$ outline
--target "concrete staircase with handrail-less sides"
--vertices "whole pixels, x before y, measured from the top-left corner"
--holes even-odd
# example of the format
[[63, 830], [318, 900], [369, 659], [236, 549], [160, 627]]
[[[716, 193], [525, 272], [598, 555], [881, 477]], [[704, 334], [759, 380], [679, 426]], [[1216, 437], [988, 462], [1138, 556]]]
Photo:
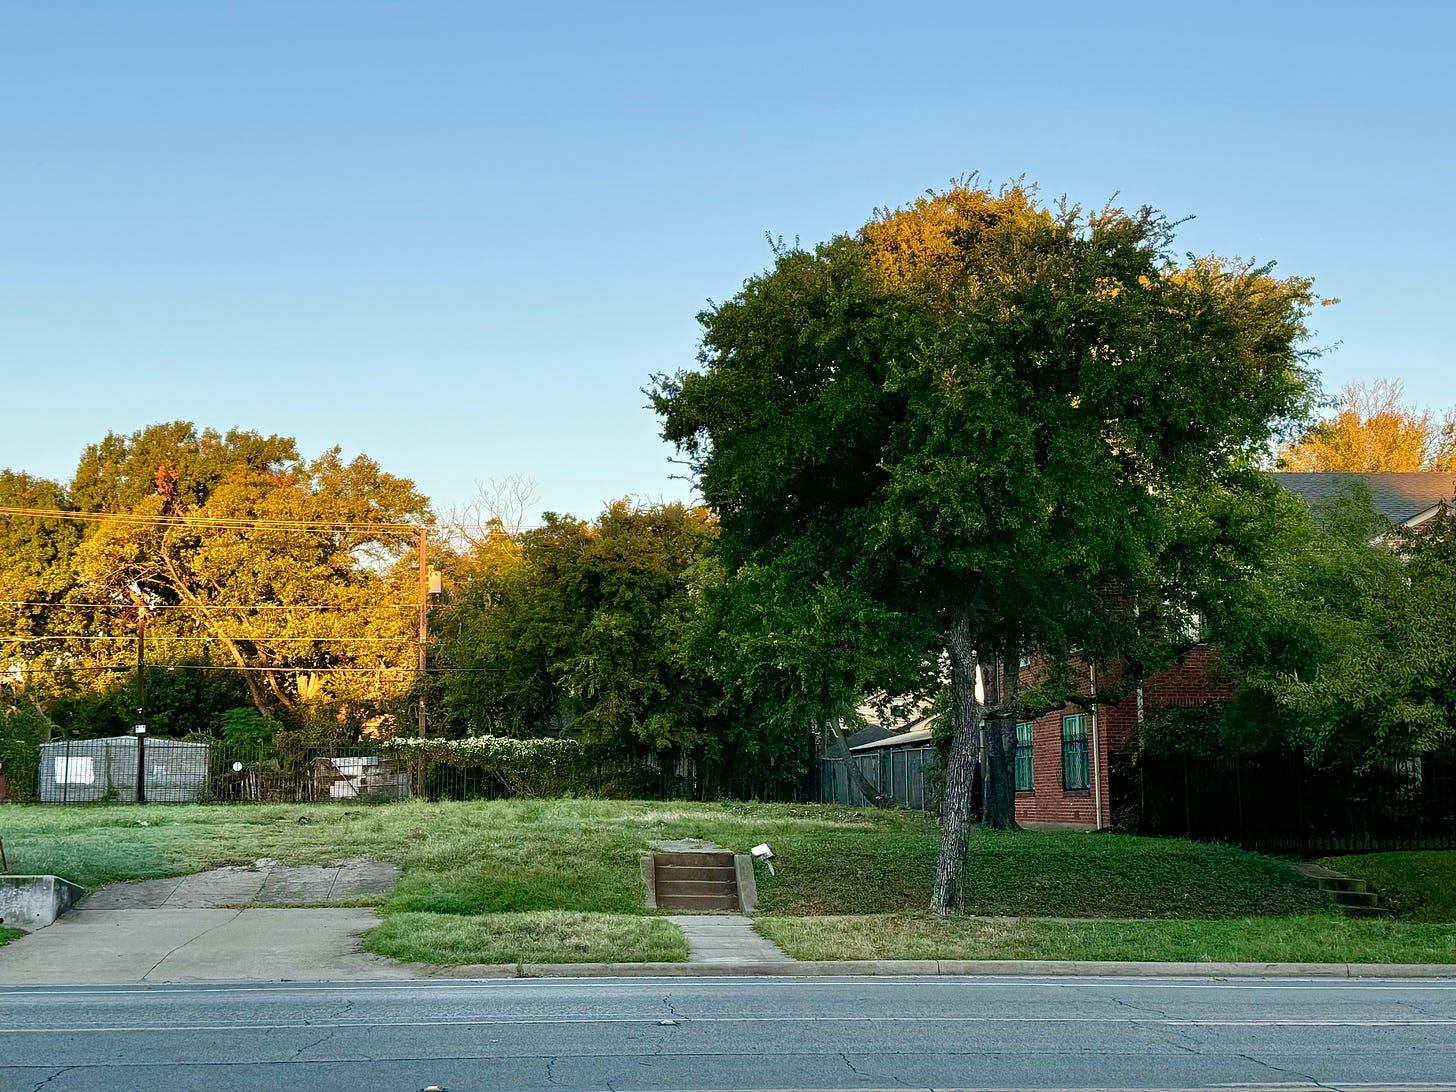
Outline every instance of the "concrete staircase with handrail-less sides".
[[647, 908], [694, 913], [725, 911], [749, 913], [755, 909], [756, 887], [751, 856], [716, 850], [660, 851], [640, 858]]

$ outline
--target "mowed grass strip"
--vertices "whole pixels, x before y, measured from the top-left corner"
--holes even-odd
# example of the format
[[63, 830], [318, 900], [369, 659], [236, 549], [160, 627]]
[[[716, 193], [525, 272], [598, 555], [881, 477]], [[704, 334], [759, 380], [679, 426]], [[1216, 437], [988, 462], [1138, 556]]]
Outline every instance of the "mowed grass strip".
[[637, 962], [682, 962], [688, 958], [688, 946], [681, 932], [664, 918], [565, 911], [545, 911], [467, 916], [412, 912], [392, 914], [364, 936], [365, 949], [392, 959], [450, 965], [520, 963]]
[[814, 917], [764, 917], [757, 922], [758, 931], [796, 959], [815, 960], [887, 959], [1003, 959], [1206, 962], [1456, 963], [1456, 925], [1406, 925], [1389, 921], [1322, 916], [1209, 920], [1058, 920], [936, 916], [920, 913]]
[[1331, 857], [1319, 862], [1327, 867], [1352, 877], [1364, 879], [1385, 905], [1402, 921], [1422, 923], [1456, 923], [1456, 851], [1405, 851]]

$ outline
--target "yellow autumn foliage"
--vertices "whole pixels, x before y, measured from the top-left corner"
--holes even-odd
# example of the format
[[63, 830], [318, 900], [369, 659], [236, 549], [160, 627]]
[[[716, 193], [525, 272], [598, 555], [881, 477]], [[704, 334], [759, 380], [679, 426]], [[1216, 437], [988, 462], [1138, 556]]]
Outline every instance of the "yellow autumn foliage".
[[876, 210], [876, 216], [860, 230], [870, 263], [890, 284], [901, 285], [914, 281], [939, 281], [949, 274], [965, 251], [966, 237], [1010, 229], [1022, 229], [1035, 222], [1050, 222], [1049, 214], [1035, 205], [1033, 190], [1015, 184], [999, 191], [956, 180], [946, 191], [929, 191], [905, 208]]
[[1382, 378], [1371, 383], [1352, 383], [1343, 388], [1335, 414], [1312, 428], [1302, 439], [1279, 450], [1280, 466], [1291, 471], [1404, 472], [1453, 469], [1452, 421], [1448, 420], [1443, 426], [1433, 421], [1430, 412], [1414, 408], [1405, 402], [1402, 382]]

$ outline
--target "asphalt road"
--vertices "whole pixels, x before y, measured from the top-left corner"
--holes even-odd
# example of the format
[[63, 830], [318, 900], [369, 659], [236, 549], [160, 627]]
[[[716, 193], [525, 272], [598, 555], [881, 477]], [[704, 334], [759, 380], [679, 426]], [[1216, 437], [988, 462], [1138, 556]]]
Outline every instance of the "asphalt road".
[[6, 988], [0, 991], [0, 1088], [65, 1092], [80, 1090], [417, 1090], [433, 1085], [450, 1092], [484, 1089], [1015, 1089], [1379, 1089], [1456, 1091], [1456, 981], [897, 978], [750, 978], [453, 981], [449, 982]]

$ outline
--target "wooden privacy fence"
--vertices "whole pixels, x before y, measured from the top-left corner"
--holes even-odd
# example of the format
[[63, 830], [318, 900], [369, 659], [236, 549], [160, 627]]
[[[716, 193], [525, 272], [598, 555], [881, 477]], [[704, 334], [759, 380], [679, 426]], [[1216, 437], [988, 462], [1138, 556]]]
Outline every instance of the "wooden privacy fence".
[[927, 811], [933, 806], [932, 775], [938, 768], [934, 747], [926, 744], [921, 746], [886, 747], [850, 755], [849, 759], [828, 757], [821, 759], [818, 772], [819, 802], [855, 806], [871, 806], [851, 778], [848, 763], [855, 763], [863, 775], [881, 794], [891, 797], [898, 806], [912, 810]]

